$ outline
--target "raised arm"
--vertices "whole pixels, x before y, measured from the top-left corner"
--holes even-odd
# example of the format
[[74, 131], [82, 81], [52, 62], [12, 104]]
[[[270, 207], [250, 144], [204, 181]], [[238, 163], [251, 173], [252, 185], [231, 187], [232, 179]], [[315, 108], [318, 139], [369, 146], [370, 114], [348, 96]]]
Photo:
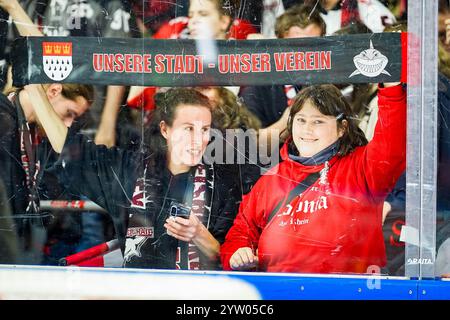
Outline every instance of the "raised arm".
[[39, 122], [46, 132], [47, 136], [55, 151], [60, 153], [60, 158], [51, 169], [70, 193], [77, 195], [84, 195], [108, 211], [113, 220], [120, 242], [124, 243], [125, 239], [127, 212], [123, 209], [129, 206], [137, 177], [141, 173], [140, 168], [142, 161], [140, 157], [131, 151], [124, 151], [117, 148], [108, 148], [96, 145], [81, 134], [77, 134], [74, 128], [68, 129], [61, 120], [51, 106], [41, 85], [32, 84], [25, 87], [32, 103]]
[[103, 108], [101, 119], [95, 139], [95, 144], [103, 144], [108, 147], [116, 146], [116, 131], [118, 116], [120, 111], [121, 103], [125, 90], [125, 86], [108, 86], [106, 95], [106, 99], [105, 104]]
[[43, 36], [42, 32], [39, 29], [32, 21], [24, 10], [18, 2], [17, 0], [0, 0], [0, 7], [4, 9], [11, 17], [18, 30], [19, 34], [22, 36]]
[[34, 109], [41, 125], [44, 129], [53, 148], [57, 153], [61, 153], [67, 136], [68, 129], [52, 107], [41, 84], [31, 84], [26, 86], [24, 90], [28, 93], [30, 100], [33, 104]]
[[[25, 92], [27, 92], [30, 97], [30, 101], [33, 101], [33, 105], [41, 123], [48, 136], [53, 148], [56, 152], [60, 153], [67, 135], [67, 128], [54, 110], [50, 103], [42, 86], [37, 84], [33, 84], [25, 87]], [[21, 36], [43, 36], [43, 35], [35, 24], [31, 20], [18, 2], [17, 0], [0, 0], [0, 7], [6, 11], [10, 15], [18, 30]]]
[[398, 178], [405, 169], [406, 163], [406, 91], [402, 86], [395, 83], [380, 85], [378, 93], [379, 115], [375, 130], [374, 137], [365, 149], [365, 153], [361, 164], [365, 177], [367, 186], [374, 197], [385, 197], [391, 190], [394, 186]]

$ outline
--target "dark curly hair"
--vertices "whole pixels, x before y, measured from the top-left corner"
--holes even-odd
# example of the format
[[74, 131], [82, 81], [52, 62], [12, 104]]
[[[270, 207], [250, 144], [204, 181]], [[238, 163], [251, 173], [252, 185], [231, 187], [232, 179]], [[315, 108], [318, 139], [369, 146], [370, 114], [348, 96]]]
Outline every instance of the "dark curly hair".
[[233, 92], [223, 87], [216, 87], [213, 89], [217, 91], [218, 100], [213, 110], [213, 127], [221, 130], [230, 129], [253, 129], [257, 130], [261, 128], [261, 122], [240, 100]]

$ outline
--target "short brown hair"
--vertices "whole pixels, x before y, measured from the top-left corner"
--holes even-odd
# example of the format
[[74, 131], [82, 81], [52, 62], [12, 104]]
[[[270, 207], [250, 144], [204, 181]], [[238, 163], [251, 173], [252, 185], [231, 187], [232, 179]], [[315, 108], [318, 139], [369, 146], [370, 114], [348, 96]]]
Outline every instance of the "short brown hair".
[[80, 84], [64, 84], [66, 83], [62, 84], [62, 90], [61, 94], [68, 99], [74, 101], [78, 98], [76, 97], [81, 97], [85, 98], [88, 102], [90, 104], [93, 102], [94, 98], [94, 89], [92, 85]]
[[[61, 83], [62, 89], [61, 94], [66, 98], [70, 100], [75, 101], [78, 97], [82, 97], [86, 99], [90, 106], [94, 99], [94, 88], [92, 85], [80, 84], [71, 84]], [[22, 88], [12, 87], [4, 91], [4, 95], [8, 95], [13, 92], [17, 92], [23, 89]], [[43, 87], [45, 91], [51, 84], [42, 84], [42, 88]]]
[[[304, 88], [297, 94], [291, 107], [287, 129], [291, 137], [292, 135], [292, 127], [294, 116], [304, 107], [306, 100], [311, 103], [324, 115], [336, 117], [338, 128], [344, 128], [344, 134], [340, 139], [340, 148], [338, 152], [339, 156], [344, 156], [352, 152], [356, 147], [366, 145], [368, 142], [363, 132], [359, 127], [355, 116], [350, 105], [337, 87], [330, 84], [325, 84], [323, 85], [315, 85]], [[343, 122], [345, 119], [348, 124], [344, 127]], [[293, 144], [291, 147], [295, 147]]]
[[285, 33], [288, 32], [291, 27], [297, 26], [303, 29], [310, 25], [316, 24], [321, 30], [321, 34], [322, 36], [326, 34], [326, 25], [324, 21], [320, 15], [318, 10], [311, 6], [305, 5], [295, 5], [287, 10], [280, 16], [277, 18], [275, 26], [275, 33], [278, 38], [283, 38]]

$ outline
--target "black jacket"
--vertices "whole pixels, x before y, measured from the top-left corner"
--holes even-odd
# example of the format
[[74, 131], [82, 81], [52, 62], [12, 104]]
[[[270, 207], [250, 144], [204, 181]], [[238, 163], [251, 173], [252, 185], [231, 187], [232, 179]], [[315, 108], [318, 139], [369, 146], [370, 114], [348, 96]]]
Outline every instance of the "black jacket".
[[28, 203], [28, 189], [26, 183], [25, 171], [22, 167], [20, 148], [20, 141], [18, 117], [16, 108], [12, 104], [4, 95], [0, 94], [0, 179], [3, 180], [9, 205], [13, 214], [24, 214]]
[[[167, 185], [167, 170], [163, 169], [160, 173], [154, 168], [147, 168], [145, 175], [143, 174], [146, 162], [147, 153], [123, 150], [114, 147], [109, 149], [104, 146], [96, 145], [81, 134], [76, 134], [70, 130], [59, 160], [54, 169], [61, 182], [75, 194], [83, 194], [107, 210], [113, 221], [122, 250], [126, 258], [131, 242], [125, 247], [126, 240], [133, 240], [137, 234], [132, 232], [144, 232], [151, 228], [151, 235], [146, 234], [151, 240], [146, 239], [135, 244], [138, 251], [130, 258], [125, 260], [125, 266], [129, 267], [175, 269], [176, 265], [177, 243], [176, 239], [167, 235], [166, 230], [163, 226], [168, 216]], [[221, 166], [217, 166], [212, 170], [207, 170], [208, 174], [213, 172], [214, 184], [207, 186], [206, 205], [211, 204], [210, 215], [203, 222], [214, 237], [222, 244], [228, 230], [232, 224], [238, 208], [241, 197], [239, 192], [237, 175], [231, 173], [229, 168], [225, 169]], [[145, 181], [146, 199], [147, 206], [142, 210], [131, 207], [133, 194], [138, 184], [138, 180]], [[200, 255], [200, 264], [202, 269], [209, 268], [220, 268], [216, 260], [212, 266]]]
[[[29, 191], [26, 182], [26, 177], [24, 168], [21, 160], [19, 122], [18, 112], [15, 106], [5, 96], [0, 94], [0, 177], [3, 181], [5, 185], [6, 193], [10, 203], [10, 207], [13, 214], [24, 214], [28, 203], [27, 199]], [[47, 171], [42, 171], [42, 168], [50, 167], [58, 158], [58, 154], [54, 152], [48, 140], [44, 137], [40, 141], [37, 147], [37, 158], [40, 162], [41, 169], [37, 179], [37, 190], [40, 199], [59, 199], [64, 197], [63, 193], [64, 191], [57, 183], [57, 179]], [[74, 129], [79, 130], [75, 125]]]
[[[240, 90], [239, 95], [243, 100], [248, 109], [260, 119], [263, 128], [271, 125], [280, 119], [288, 104], [284, 85], [273, 85], [269, 86], [243, 86]], [[297, 92], [301, 89], [301, 85], [294, 85]]]
[[[79, 215], [65, 215], [62, 217], [54, 219], [55, 215], [50, 215], [41, 211], [39, 213], [27, 211], [30, 190], [26, 182], [26, 176], [21, 159], [20, 144], [19, 119], [17, 107], [10, 102], [6, 96], [0, 94], [0, 179], [4, 184], [6, 199], [1, 201], [6, 203], [0, 203], [0, 205], [7, 205], [10, 209], [14, 224], [20, 241], [26, 241], [22, 245], [26, 247], [33, 246], [28, 242], [33, 241], [30, 237], [30, 224], [41, 227], [45, 226], [51, 235], [56, 232], [56, 226], [61, 220], [65, 220], [64, 237], [68, 239], [78, 240], [81, 235]], [[36, 184], [36, 192], [39, 199], [67, 199], [63, 188], [59, 185], [56, 177], [43, 169], [49, 166], [58, 159], [58, 154], [54, 152], [50, 144], [46, 138], [43, 138], [37, 147], [36, 156], [40, 163], [41, 168], [37, 177]], [[75, 199], [71, 197], [68, 199]]]
[[6, 194], [4, 186], [2, 181], [0, 178], [0, 263], [17, 263], [18, 253], [18, 245], [17, 236], [11, 215], [11, 212], [9, 207], [9, 203], [6, 198]]
[[243, 99], [244, 103], [250, 111], [258, 117], [262, 124], [262, 127], [268, 127], [279, 119], [280, 119], [287, 106], [287, 100], [283, 85], [274, 85], [270, 86], [245, 86], [240, 88], [239, 96]]

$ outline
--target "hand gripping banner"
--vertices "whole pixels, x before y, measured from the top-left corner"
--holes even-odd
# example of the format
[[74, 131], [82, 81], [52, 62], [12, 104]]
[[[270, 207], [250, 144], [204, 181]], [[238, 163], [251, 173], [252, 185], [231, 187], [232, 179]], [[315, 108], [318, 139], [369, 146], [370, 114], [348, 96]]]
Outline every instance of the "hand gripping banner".
[[109, 85], [172, 86], [303, 84], [326, 83], [371, 83], [405, 81], [406, 69], [406, 34], [396, 33], [377, 33], [311, 38], [256, 40], [239, 41], [235, 40], [210, 41], [206, 40], [172, 40], [69, 37], [29, 37], [17, 39], [14, 44], [13, 65], [14, 86], [21, 86], [32, 83], [51, 83], [55, 82]]

